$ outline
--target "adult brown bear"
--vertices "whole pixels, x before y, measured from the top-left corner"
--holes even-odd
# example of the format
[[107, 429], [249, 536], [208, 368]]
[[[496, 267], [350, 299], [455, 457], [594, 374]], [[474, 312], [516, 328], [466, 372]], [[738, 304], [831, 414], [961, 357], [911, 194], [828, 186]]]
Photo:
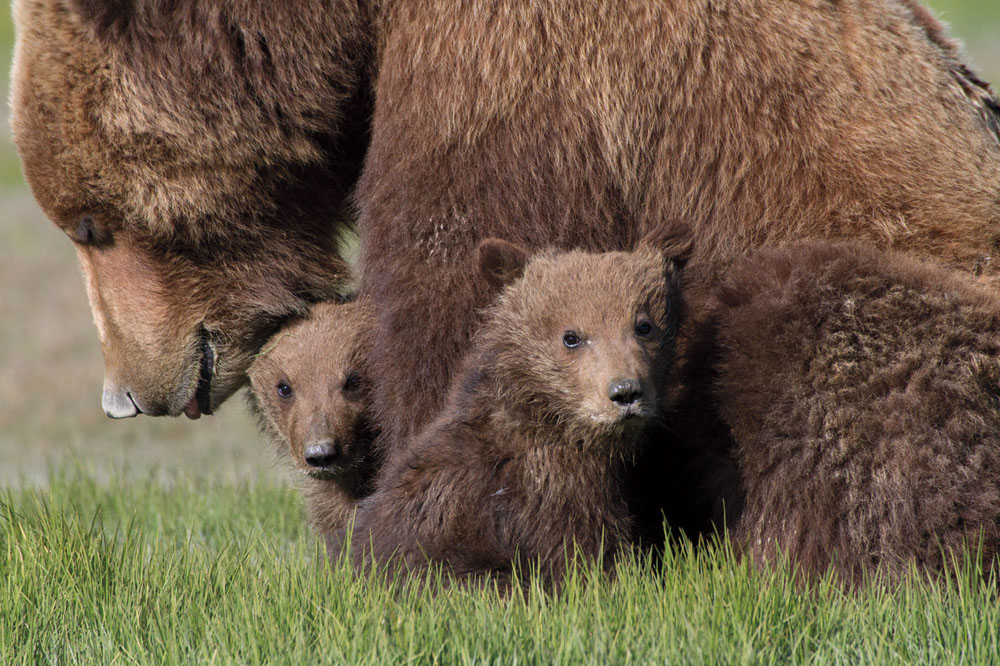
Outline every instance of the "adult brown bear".
[[18, 0], [13, 106], [16, 138], [29, 180], [45, 211], [78, 243], [107, 359], [105, 406], [109, 414], [207, 412], [237, 388], [251, 352], [279, 318], [340, 287], [331, 238], [346, 190], [356, 181], [364, 291], [379, 305], [373, 372], [378, 419], [391, 437], [406, 437], [435, 414], [485, 301], [484, 288], [466, 281], [462, 270], [480, 238], [496, 235], [525, 245], [608, 250], [625, 248], [669, 216], [691, 220], [699, 244], [688, 271], [695, 281], [753, 245], [807, 236], [863, 237], [970, 271], [996, 272], [989, 260], [1000, 234], [1000, 156], [995, 99], [959, 58], [935, 21], [911, 0], [764, 2], [759, 0], [591, 1], [311, 0], [284, 3], [130, 0]]
[[362, 22], [355, 2], [202, 2], [26, 0], [13, 7], [18, 34], [12, 85], [13, 129], [28, 180], [44, 212], [76, 242], [105, 356], [104, 407], [109, 416], [207, 414], [241, 386], [254, 353], [285, 317], [305, 312], [310, 302], [335, 298], [348, 280], [345, 263], [338, 258], [335, 220], [344, 219], [343, 202], [359, 168], [367, 135]]

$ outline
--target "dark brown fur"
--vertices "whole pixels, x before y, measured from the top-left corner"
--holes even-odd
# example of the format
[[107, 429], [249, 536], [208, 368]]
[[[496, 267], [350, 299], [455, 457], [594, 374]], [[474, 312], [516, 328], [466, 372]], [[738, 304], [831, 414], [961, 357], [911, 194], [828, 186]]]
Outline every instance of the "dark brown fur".
[[[546, 253], [531, 259], [522, 278], [509, 287], [488, 314], [463, 369], [455, 379], [443, 414], [408, 446], [395, 447], [377, 492], [360, 504], [353, 536], [356, 561], [390, 561], [419, 569], [430, 563], [443, 564], [455, 574], [493, 577], [505, 585], [515, 564], [536, 565], [549, 582], [557, 582], [575, 546], [585, 559], [602, 559], [609, 568], [618, 549], [634, 540], [634, 527], [626, 495], [627, 472], [658, 406], [665, 372], [672, 366], [679, 303], [675, 265], [646, 246], [634, 253]], [[487, 278], [516, 274], [517, 251], [496, 262], [503, 244], [487, 240], [481, 248], [485, 263], [501, 270], [486, 270]], [[625, 377], [644, 385], [643, 395], [626, 408], [609, 396]], [[580, 346], [568, 349], [563, 336], [571, 330], [579, 334]], [[641, 321], [652, 324], [647, 334], [636, 327]]]
[[[216, 271], [210, 288], [184, 291], [165, 281], [163, 293], [140, 294], [148, 304], [117, 328], [148, 331], [143, 339], [109, 352], [109, 392], [119, 405], [129, 396], [150, 413], [179, 413], [192, 390], [199, 322], [215, 333], [219, 359], [233, 372], [212, 380], [211, 407], [232, 392], [272, 314], [300, 311], [304, 301], [337, 289], [337, 278], [297, 262], [286, 274], [275, 270], [275, 247], [333, 253], [324, 235], [367, 147], [358, 195], [364, 289], [380, 304], [373, 367], [377, 416], [393, 437], [410, 437], [437, 412], [490, 294], [484, 283], [467, 284], [463, 269], [480, 238], [497, 235], [533, 248], [623, 249], [671, 214], [691, 220], [700, 244], [688, 273], [696, 283], [755, 245], [804, 237], [860, 237], [992, 278], [997, 270], [989, 261], [1000, 233], [1000, 158], [994, 97], [961, 62], [935, 20], [911, 0], [764, 2], [757, 0], [458, 2], [452, 0], [312, 1], [277, 3], [123, 0], [19, 0], [16, 9], [19, 37], [13, 96], [15, 136], [32, 186], [45, 211], [73, 237], [83, 214], [92, 214], [120, 243], [148, 243], [143, 259], [155, 275], [210, 276], [198, 263], [235, 234], [256, 245], [239, 256], [265, 278], [267, 301], [261, 309], [235, 270]], [[104, 270], [94, 308], [114, 311], [117, 295], [131, 286], [114, 272]], [[238, 327], [208, 296], [231, 292], [233, 303], [253, 305]], [[177, 339], [160, 356], [130, 351]]]
[[911, 564], [938, 574], [962, 559], [962, 547], [980, 550], [987, 567], [1000, 550], [1000, 297], [969, 279], [895, 253], [881, 252], [863, 245], [813, 242], [759, 252], [736, 264], [714, 296], [716, 305], [701, 319], [684, 375], [691, 389], [672, 419], [680, 442], [702, 466], [687, 476], [705, 484], [687, 502], [708, 509], [718, 524], [726, 523], [737, 546], [757, 561], [770, 561], [782, 550], [811, 573], [823, 573], [831, 564], [845, 580], [856, 582], [877, 572], [896, 579]]
[[[249, 370], [251, 389], [248, 396], [251, 409], [258, 415], [262, 428], [302, 476], [311, 521], [318, 532], [325, 534], [345, 526], [353, 514], [357, 501], [371, 493], [381, 459], [373, 444], [377, 433], [370, 416], [370, 382], [368, 364], [374, 320], [370, 305], [362, 300], [348, 303], [321, 303], [314, 306], [308, 316], [286, 325], [266, 345]], [[330, 461], [309, 459], [312, 446], [334, 459]]]

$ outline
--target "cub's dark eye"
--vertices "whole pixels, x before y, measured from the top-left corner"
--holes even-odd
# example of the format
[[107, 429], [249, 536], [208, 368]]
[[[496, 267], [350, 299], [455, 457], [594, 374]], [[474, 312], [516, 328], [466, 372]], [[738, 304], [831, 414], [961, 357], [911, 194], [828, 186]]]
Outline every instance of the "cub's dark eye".
[[582, 342], [582, 340], [578, 334], [574, 331], [566, 331], [563, 336], [562, 340], [565, 347], [570, 348], [575, 348], [579, 346]]
[[362, 377], [357, 372], [352, 372], [346, 378], [342, 387], [344, 392], [354, 392], [361, 388], [362, 382]]
[[293, 390], [289, 384], [285, 382], [279, 382], [276, 387], [277, 392], [278, 396], [284, 399], [290, 398], [293, 394]]
[[643, 337], [648, 336], [652, 331], [652, 324], [647, 321], [641, 321], [635, 325], [635, 332], [638, 336]]

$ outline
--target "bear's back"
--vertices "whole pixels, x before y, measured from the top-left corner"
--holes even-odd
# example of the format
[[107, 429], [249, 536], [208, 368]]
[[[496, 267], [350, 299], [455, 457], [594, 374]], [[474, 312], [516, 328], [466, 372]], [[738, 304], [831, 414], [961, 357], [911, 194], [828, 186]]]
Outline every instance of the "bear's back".
[[737, 535], [757, 557], [772, 557], [778, 548], [787, 550], [809, 568], [822, 570], [832, 560], [850, 578], [882, 567], [897, 574], [908, 560], [935, 570], [942, 566], [942, 550], [983, 539], [984, 554], [991, 558], [1000, 543], [1000, 333], [1000, 299], [971, 280], [897, 254], [880, 252], [859, 244], [814, 242], [758, 252], [735, 266], [717, 295], [718, 305], [702, 330], [714, 351], [707, 385], [715, 408], [729, 432], [746, 502], [735, 523]]

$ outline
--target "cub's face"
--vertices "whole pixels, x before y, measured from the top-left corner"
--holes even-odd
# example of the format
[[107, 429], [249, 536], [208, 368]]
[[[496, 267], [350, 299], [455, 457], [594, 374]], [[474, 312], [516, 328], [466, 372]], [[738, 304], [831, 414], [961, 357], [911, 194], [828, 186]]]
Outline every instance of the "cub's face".
[[266, 428], [299, 471], [315, 478], [334, 480], [354, 471], [368, 455], [373, 437], [369, 415], [369, 386], [366, 363], [372, 324], [371, 316], [366, 307], [358, 303], [342, 304], [316, 304], [309, 318], [288, 325], [272, 339], [250, 369], [251, 401]]
[[498, 366], [511, 371], [512, 399], [536, 403], [553, 418], [586, 430], [622, 429], [641, 424], [657, 415], [665, 376], [673, 358], [679, 305], [675, 267], [656, 251], [643, 247], [636, 251], [593, 254], [574, 252], [541, 254], [527, 263], [521, 278], [511, 283], [494, 308], [490, 334], [501, 349]]

